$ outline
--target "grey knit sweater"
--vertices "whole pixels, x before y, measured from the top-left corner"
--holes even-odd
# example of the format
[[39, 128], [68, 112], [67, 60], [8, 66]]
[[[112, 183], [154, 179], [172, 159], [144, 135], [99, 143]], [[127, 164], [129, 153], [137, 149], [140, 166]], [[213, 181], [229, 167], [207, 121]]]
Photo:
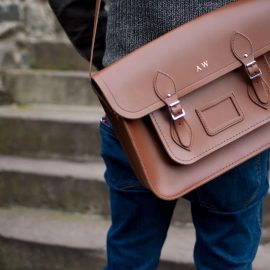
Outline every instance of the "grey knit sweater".
[[[94, 63], [100, 68], [102, 67], [101, 62], [106, 66], [112, 63], [130, 52], [174, 28], [183, 24], [196, 17], [229, 3], [237, 0], [110, 0], [110, 7], [108, 13], [104, 10], [104, 2], [101, 8], [95, 51]], [[82, 56], [89, 60], [90, 43], [90, 39], [96, 0], [48, 0], [58, 19], [72, 42]]]
[[235, 0], [151, 0], [111, 0], [111, 5], [108, 14], [106, 37], [106, 48], [103, 60], [103, 65], [106, 66], [130, 52], [146, 43], [171, 30], [176, 27], [181, 25], [191, 20], [196, 17], [213, 10], [223, 5], [233, 2]]

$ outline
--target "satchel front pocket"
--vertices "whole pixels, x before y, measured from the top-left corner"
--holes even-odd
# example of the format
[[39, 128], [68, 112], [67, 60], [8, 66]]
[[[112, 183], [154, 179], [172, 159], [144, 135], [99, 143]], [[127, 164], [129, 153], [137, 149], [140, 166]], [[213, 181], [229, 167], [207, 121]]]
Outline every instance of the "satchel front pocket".
[[233, 92], [232, 92], [227, 95], [221, 97], [213, 101], [199, 109], [196, 109], [197, 114], [204, 128], [208, 135], [213, 136], [234, 125], [244, 120], [244, 115], [241, 109]]

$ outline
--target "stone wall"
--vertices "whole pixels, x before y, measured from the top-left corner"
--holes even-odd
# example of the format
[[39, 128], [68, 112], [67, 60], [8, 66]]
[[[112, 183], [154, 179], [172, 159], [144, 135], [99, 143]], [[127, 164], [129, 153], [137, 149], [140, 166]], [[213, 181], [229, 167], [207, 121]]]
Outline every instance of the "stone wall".
[[25, 48], [25, 44], [30, 41], [33, 42], [41, 40], [54, 40], [65, 39], [65, 38], [48, 5], [47, 0], [1, 0], [0, 5], [0, 68], [11, 67], [21, 67], [28, 66], [27, 58], [24, 57]]

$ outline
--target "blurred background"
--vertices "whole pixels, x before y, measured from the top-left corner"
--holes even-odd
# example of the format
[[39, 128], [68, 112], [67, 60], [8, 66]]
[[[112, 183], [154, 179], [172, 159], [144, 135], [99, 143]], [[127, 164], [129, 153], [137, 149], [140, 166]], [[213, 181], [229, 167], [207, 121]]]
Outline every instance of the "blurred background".
[[[88, 65], [70, 45], [65, 35], [56, 21], [48, 5], [46, 0], [0, 0], [0, 270], [101, 270], [106, 262], [105, 250], [106, 232], [110, 224], [108, 198], [108, 191], [103, 179], [104, 166], [99, 156], [100, 146], [98, 131], [98, 125], [103, 112], [90, 86], [87, 69]], [[187, 202], [179, 200], [163, 252], [159, 270], [194, 269], [192, 261], [192, 250], [195, 239]], [[268, 195], [265, 206], [265, 218], [262, 242], [256, 259], [255, 270], [270, 270], [270, 200]]]

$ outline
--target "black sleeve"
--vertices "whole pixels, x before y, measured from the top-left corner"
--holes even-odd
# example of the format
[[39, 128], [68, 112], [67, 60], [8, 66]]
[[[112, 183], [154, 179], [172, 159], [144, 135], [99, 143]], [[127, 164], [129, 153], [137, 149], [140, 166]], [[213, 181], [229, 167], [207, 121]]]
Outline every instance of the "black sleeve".
[[[96, 0], [48, 0], [50, 5], [56, 16], [61, 25], [69, 38], [77, 50], [85, 59], [89, 61], [90, 57], [90, 51], [92, 32], [94, 16]], [[104, 3], [102, 3], [99, 20], [96, 39], [95, 46], [94, 57], [93, 61], [95, 66], [99, 69], [103, 68], [102, 67], [102, 58], [104, 54], [105, 48], [105, 38], [106, 30], [107, 16], [106, 12], [104, 8]]]

